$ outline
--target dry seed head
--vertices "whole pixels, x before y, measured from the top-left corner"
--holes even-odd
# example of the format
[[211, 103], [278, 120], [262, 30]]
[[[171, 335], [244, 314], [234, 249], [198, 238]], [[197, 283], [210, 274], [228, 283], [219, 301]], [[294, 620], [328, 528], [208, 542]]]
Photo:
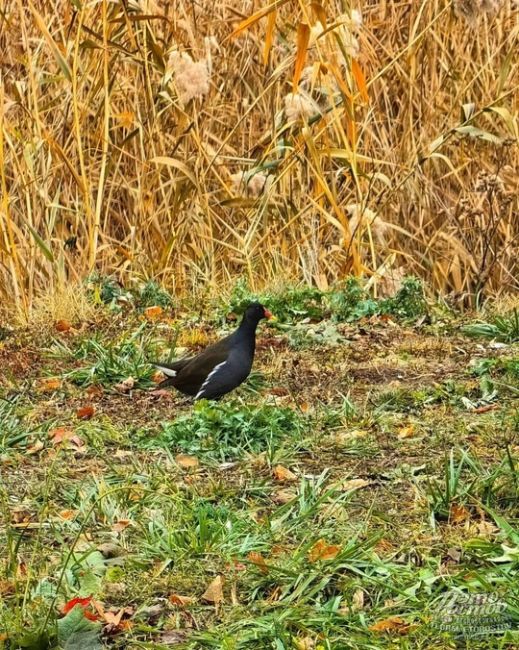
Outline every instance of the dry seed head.
[[465, 19], [469, 24], [473, 26], [477, 24], [477, 19], [485, 14], [492, 16], [499, 12], [504, 6], [506, 0], [454, 0], [453, 3], [454, 10], [456, 15]]
[[371, 230], [375, 238], [381, 243], [385, 243], [385, 236], [389, 226], [372, 210], [357, 203], [358, 204], [350, 204], [345, 207], [349, 217], [349, 224], [350, 236], [353, 237], [368, 226]]
[[168, 68], [173, 74], [178, 96], [182, 104], [186, 105], [191, 99], [208, 94], [210, 87], [209, 67], [206, 60], [201, 60], [196, 63], [188, 53], [182, 53], [175, 51], [170, 54], [168, 64]]
[[285, 97], [285, 113], [286, 117], [289, 122], [298, 120], [307, 121], [308, 119], [321, 112], [318, 106], [310, 96], [300, 91], [297, 93], [288, 93]]
[[231, 175], [231, 179], [233, 187], [234, 194], [241, 196], [248, 196], [256, 198], [262, 194], [266, 188], [270, 177], [262, 172], [258, 172], [251, 176], [248, 172], [241, 171]]

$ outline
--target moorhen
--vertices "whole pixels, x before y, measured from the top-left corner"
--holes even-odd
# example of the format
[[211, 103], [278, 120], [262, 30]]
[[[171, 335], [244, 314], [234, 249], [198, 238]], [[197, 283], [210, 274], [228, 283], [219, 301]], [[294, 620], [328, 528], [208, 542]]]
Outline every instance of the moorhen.
[[238, 329], [233, 333], [205, 349], [197, 356], [181, 359], [172, 363], [154, 363], [157, 369], [168, 377], [158, 387], [173, 386], [182, 393], [193, 396], [195, 400], [204, 399], [217, 400], [240, 385], [248, 376], [251, 370], [255, 351], [255, 337], [257, 325], [261, 319], [265, 318], [269, 319], [273, 317], [271, 312], [259, 303], [252, 303], [247, 308]]

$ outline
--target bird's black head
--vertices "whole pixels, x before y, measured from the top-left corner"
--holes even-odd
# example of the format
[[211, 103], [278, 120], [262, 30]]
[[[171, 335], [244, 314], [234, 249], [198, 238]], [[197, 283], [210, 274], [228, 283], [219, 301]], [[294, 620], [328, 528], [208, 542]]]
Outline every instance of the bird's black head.
[[257, 323], [264, 318], [271, 319], [273, 316], [271, 312], [258, 302], [254, 302], [249, 305], [246, 310], [244, 316], [244, 320], [250, 322]]

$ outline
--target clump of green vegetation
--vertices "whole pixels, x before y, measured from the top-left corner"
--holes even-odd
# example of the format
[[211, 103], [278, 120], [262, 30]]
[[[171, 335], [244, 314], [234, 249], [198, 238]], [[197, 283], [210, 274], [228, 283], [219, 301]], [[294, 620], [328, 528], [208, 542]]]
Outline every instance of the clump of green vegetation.
[[426, 313], [427, 309], [422, 281], [410, 275], [404, 279], [401, 287], [394, 296], [380, 300], [370, 297], [358, 278], [349, 277], [327, 293], [313, 287], [288, 287], [276, 292], [265, 292], [258, 294], [251, 292], [246, 282], [241, 280], [235, 285], [230, 298], [228, 308], [236, 314], [241, 314], [250, 302], [256, 300], [266, 304], [280, 322], [292, 321], [306, 319], [321, 320], [331, 315], [335, 321], [351, 322], [377, 315], [387, 314], [401, 320], [414, 319]]
[[163, 432], [153, 442], [173, 448], [188, 454], [200, 455], [219, 461], [240, 457], [247, 453], [274, 452], [284, 440], [297, 438], [304, 430], [304, 419], [291, 409], [267, 405], [253, 406], [239, 406], [234, 402], [224, 402], [217, 404], [202, 400], [196, 404], [191, 414], [180, 417], [164, 426]]
[[490, 321], [478, 321], [462, 327], [462, 332], [468, 336], [488, 338], [507, 343], [511, 343], [519, 341], [519, 308], [515, 308], [503, 316], [497, 315], [493, 316]]
[[368, 296], [357, 278], [349, 277], [338, 286], [338, 287], [328, 294], [327, 298], [334, 319], [340, 321], [350, 322], [375, 315], [379, 312], [379, 303]]
[[91, 290], [94, 302], [107, 304], [113, 309], [119, 309], [124, 305], [131, 305], [141, 309], [152, 306], [159, 306], [165, 309], [173, 306], [174, 302], [172, 296], [153, 280], [142, 283], [131, 289], [124, 287], [117, 279], [112, 276], [102, 275], [97, 273], [91, 275], [87, 280], [87, 284]]
[[336, 320], [350, 322], [377, 315], [389, 315], [401, 320], [414, 319], [426, 313], [427, 309], [422, 282], [417, 277], [410, 276], [403, 279], [401, 287], [394, 296], [380, 300], [376, 300], [370, 297], [357, 279], [352, 277], [346, 279], [340, 286], [329, 293], [327, 297], [333, 316]]
[[134, 382], [133, 387], [145, 388], [153, 386], [152, 377], [155, 371], [149, 363], [147, 354], [140, 340], [140, 335], [144, 326], [144, 323], [132, 337], [112, 342], [101, 341], [98, 337], [88, 338], [81, 341], [78, 347], [72, 350], [59, 343], [55, 352], [86, 363], [70, 371], [65, 375], [66, 379], [82, 386], [97, 384], [109, 387], [132, 378]]
[[136, 298], [136, 303], [138, 307], [143, 308], [153, 306], [159, 306], [165, 309], [172, 307], [174, 303], [172, 296], [155, 282], [151, 280], [149, 280], [138, 288], [135, 292]]
[[309, 318], [318, 320], [322, 319], [325, 313], [325, 307], [323, 303], [324, 293], [317, 288], [307, 287], [288, 287], [276, 292], [264, 292], [256, 294], [249, 289], [246, 281], [240, 280], [235, 286], [231, 294], [226, 311], [230, 310], [238, 315], [243, 313], [250, 302], [259, 301], [270, 309], [279, 321], [284, 322], [298, 319]]
[[394, 296], [381, 301], [381, 312], [395, 317], [401, 319], [410, 319], [417, 318], [423, 315], [427, 312], [427, 305], [425, 300], [423, 284], [419, 279], [413, 276], [404, 277], [401, 287]]

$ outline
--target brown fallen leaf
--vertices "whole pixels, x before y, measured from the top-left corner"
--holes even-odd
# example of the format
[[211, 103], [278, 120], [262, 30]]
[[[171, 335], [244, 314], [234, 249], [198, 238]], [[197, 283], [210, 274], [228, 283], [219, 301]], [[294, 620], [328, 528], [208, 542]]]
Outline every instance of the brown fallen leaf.
[[163, 312], [163, 311], [162, 307], [158, 306], [152, 306], [150, 307], [149, 307], [144, 310], [144, 314], [146, 318], [147, 319], [151, 321], [156, 320], [162, 316]]
[[42, 450], [44, 448], [44, 444], [41, 440], [37, 440], [34, 444], [26, 448], [26, 454], [31, 455], [35, 454]]
[[308, 553], [308, 558], [310, 562], [315, 562], [319, 560], [331, 560], [335, 558], [339, 553], [341, 551], [341, 547], [337, 545], [330, 545], [323, 539], [319, 539], [310, 550]]
[[461, 504], [454, 503], [450, 505], [449, 514], [449, 522], [452, 524], [460, 524], [468, 520], [470, 520], [471, 516], [470, 512]]
[[116, 522], [116, 523], [112, 525], [112, 530], [115, 532], [120, 532], [124, 531], [127, 527], [133, 523], [131, 520], [125, 519], [121, 519]]
[[415, 426], [411, 424], [411, 425], [404, 426], [399, 428], [397, 434], [399, 439], [404, 439], [412, 437], [415, 435]]
[[196, 602], [196, 598], [188, 596], [185, 596], [175, 593], [170, 595], [168, 599], [171, 604], [178, 607], [182, 608], [187, 607], [192, 604]]
[[364, 479], [358, 478], [356, 479], [352, 479], [344, 481], [340, 484], [340, 489], [343, 491], [351, 491], [363, 488], [371, 484], [371, 481]]
[[276, 465], [273, 470], [273, 476], [275, 480], [282, 482], [287, 482], [296, 481], [297, 477], [292, 471], [285, 467], [281, 465]]
[[38, 387], [38, 391], [41, 393], [46, 393], [53, 392], [61, 388], [62, 384], [61, 379], [57, 378], [50, 377], [40, 380]]
[[248, 560], [255, 565], [260, 569], [261, 573], [266, 574], [269, 572], [265, 559], [259, 552], [251, 551], [247, 556]]
[[290, 489], [282, 489], [272, 494], [272, 500], [279, 505], [283, 505], [290, 502], [295, 498], [296, 498], [297, 494], [294, 490]]
[[478, 407], [472, 411], [476, 414], [482, 414], [496, 409], [500, 406], [499, 405], [494, 403], [495, 404], [489, 404]]
[[49, 437], [53, 445], [57, 445], [64, 441], [69, 440], [75, 435], [74, 430], [68, 427], [58, 427], [49, 431]]
[[395, 632], [399, 634], [404, 635], [408, 633], [410, 626], [407, 622], [398, 616], [390, 617], [389, 618], [378, 621], [370, 626], [369, 625], [369, 630], [377, 632], [390, 633]]
[[209, 585], [204, 593], [200, 599], [208, 603], [214, 604], [218, 604], [223, 602], [224, 598], [223, 593], [223, 577], [219, 574]]
[[127, 393], [131, 391], [134, 387], [135, 385], [135, 379], [131, 376], [119, 383], [114, 385], [114, 389], [122, 393]]
[[187, 632], [183, 631], [169, 630], [163, 632], [159, 639], [160, 643], [163, 645], [168, 645], [172, 646], [184, 644], [187, 636]]
[[67, 510], [63, 510], [58, 513], [58, 517], [63, 520], [68, 521], [72, 520], [77, 515], [78, 511], [79, 510], [65, 509]]
[[183, 454], [179, 454], [174, 458], [177, 464], [184, 469], [190, 469], [195, 468], [199, 466], [199, 461], [196, 457]]
[[66, 332], [70, 330], [71, 328], [71, 323], [67, 320], [61, 319], [63, 320], [59, 320], [55, 323], [55, 327], [56, 331], [61, 332]]
[[151, 378], [152, 382], [157, 384], [162, 382], [166, 377], [163, 373], [157, 370], [153, 374]]
[[76, 414], [77, 418], [83, 420], [87, 420], [92, 418], [95, 412], [94, 406], [90, 405], [86, 405], [77, 409]]
[[103, 387], [99, 385], [93, 384], [86, 389], [86, 394], [91, 398], [97, 398], [101, 397], [104, 393], [104, 391]]

